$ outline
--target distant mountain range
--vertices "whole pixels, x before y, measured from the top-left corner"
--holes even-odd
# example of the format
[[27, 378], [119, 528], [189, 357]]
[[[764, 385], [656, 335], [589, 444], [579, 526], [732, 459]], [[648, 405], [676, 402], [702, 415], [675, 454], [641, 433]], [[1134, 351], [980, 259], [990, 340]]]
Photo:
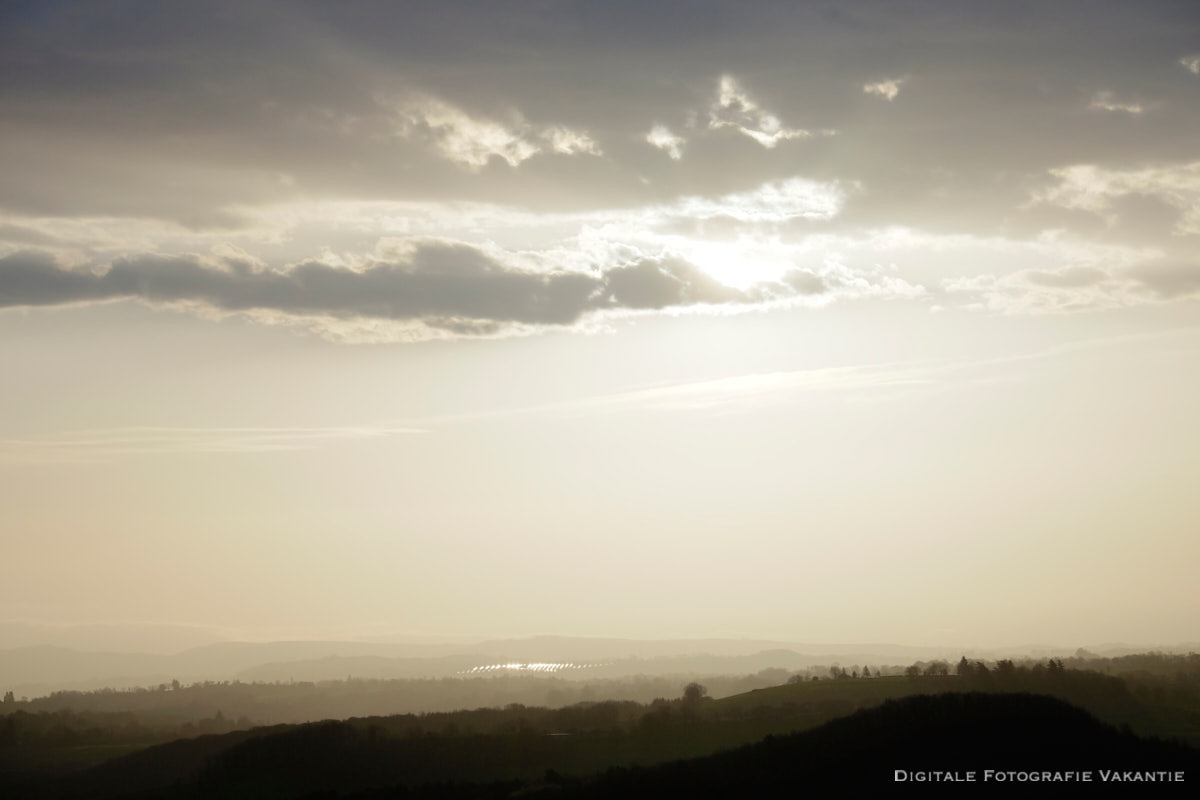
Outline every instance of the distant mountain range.
[[[571, 664], [576, 668], [555, 673], [568, 678], [607, 678], [638, 674], [746, 674], [769, 668], [797, 670], [824, 664], [907, 664], [917, 660], [956, 659], [965, 651], [943, 647], [917, 647], [882, 644], [817, 644], [748, 639], [699, 639], [653, 640], [545, 636], [520, 639], [496, 639], [469, 644], [332, 641], [217, 642], [172, 653], [91, 651], [45, 644], [0, 650], [0, 690], [12, 690], [18, 696], [34, 697], [65, 689], [128, 688], [180, 681], [186, 683], [207, 680], [273, 681], [442, 677], [467, 673], [470, 669], [492, 665], [540, 663]], [[1091, 651], [1115, 656], [1132, 649], [1099, 645]], [[1068, 650], [1030, 647], [1023, 653], [1069, 655]], [[1005, 657], [1015, 653], [966, 651], [970, 657]]]

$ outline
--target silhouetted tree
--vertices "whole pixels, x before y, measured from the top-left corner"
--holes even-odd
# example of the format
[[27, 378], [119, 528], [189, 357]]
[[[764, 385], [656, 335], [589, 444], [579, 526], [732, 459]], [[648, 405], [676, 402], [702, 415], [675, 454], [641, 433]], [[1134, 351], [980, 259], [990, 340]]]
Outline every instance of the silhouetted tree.
[[683, 697], [684, 703], [690, 705], [698, 703], [707, 696], [708, 692], [707, 688], [703, 685], [697, 682], [691, 682], [684, 688]]

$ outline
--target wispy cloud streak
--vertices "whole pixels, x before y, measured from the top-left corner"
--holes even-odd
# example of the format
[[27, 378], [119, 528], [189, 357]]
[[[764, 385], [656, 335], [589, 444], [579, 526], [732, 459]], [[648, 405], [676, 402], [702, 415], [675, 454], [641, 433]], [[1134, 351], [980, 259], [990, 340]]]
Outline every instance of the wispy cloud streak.
[[311, 449], [340, 442], [373, 440], [427, 432], [417, 427], [362, 425], [357, 426], [301, 427], [198, 427], [142, 426], [71, 431], [36, 438], [0, 439], [0, 460], [33, 461], [87, 461], [127, 455], [149, 455], [187, 453], [249, 454]]
[[750, 411], [769, 405], [792, 404], [804, 395], [845, 400], [859, 400], [897, 390], [923, 389], [933, 391], [959, 383], [975, 381], [980, 376], [1005, 365], [1063, 357], [1075, 353], [1123, 346], [1139, 341], [1200, 336], [1200, 327], [1079, 340], [1028, 352], [978, 359], [907, 361], [746, 374], [706, 380], [636, 388], [625, 391], [539, 405], [415, 419], [410, 423], [431, 428], [486, 419], [527, 416], [569, 417], [629, 411], [703, 412]]

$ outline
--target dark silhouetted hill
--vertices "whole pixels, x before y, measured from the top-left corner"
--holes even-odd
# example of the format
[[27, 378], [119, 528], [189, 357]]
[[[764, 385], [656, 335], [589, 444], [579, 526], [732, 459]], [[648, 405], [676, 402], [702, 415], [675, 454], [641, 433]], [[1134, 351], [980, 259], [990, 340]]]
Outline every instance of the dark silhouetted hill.
[[593, 780], [570, 787], [564, 798], [704, 796], [709, 797], [788, 797], [818, 788], [845, 790], [898, 789], [895, 770], [906, 770], [910, 789], [916, 787], [915, 771], [975, 772], [976, 786], [985, 785], [985, 771], [1067, 772], [1091, 771], [1091, 787], [1104, 782], [1100, 770], [1185, 772], [1189, 783], [1198, 779], [1200, 752], [1180, 744], [1142, 738], [1100, 723], [1088, 713], [1055, 698], [1024, 694], [951, 693], [903, 698], [832, 721], [810, 731], [768, 738], [763, 742], [708, 757], [641, 769], [612, 769]]
[[895, 770], [975, 772], [977, 784], [983, 784], [985, 770], [1092, 772], [1092, 786], [1102, 784], [1101, 770], [1184, 772], [1194, 781], [1200, 768], [1197, 751], [1180, 744], [1142, 738], [1102, 723], [1084, 711], [1056, 698], [1026, 694], [949, 693], [892, 700], [800, 733], [770, 736], [758, 743], [704, 757], [643, 767], [627, 765], [665, 760], [673, 748], [699, 747], [707, 729], [702, 716], [659, 727], [642, 725], [624, 730], [600, 726], [569, 735], [548, 735], [529, 725], [487, 734], [425, 735], [388, 728], [388, 720], [320, 723], [197, 739], [151, 748], [94, 769], [68, 784], [30, 796], [151, 798], [332, 798], [561, 796], [574, 798], [629, 797], [779, 797], [817, 789], [895, 789]]

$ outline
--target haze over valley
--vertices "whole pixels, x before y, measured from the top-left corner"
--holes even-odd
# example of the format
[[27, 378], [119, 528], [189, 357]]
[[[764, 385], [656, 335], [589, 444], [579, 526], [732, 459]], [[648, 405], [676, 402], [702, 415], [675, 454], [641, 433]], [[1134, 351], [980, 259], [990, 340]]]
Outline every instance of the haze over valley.
[[[551, 792], [599, 797], [742, 780], [749, 764], [774, 765], [787, 792], [832, 778], [812, 756], [868, 728], [929, 730], [944, 752], [970, 759], [934, 730], [938, 720], [969, 720], [1016, 763], [1040, 764], [1045, 736], [1007, 737], [1045, 715], [1050, 729], [1148, 772], [1188, 770], [1197, 743], [1200, 525], [1200, 12], [1194, 2], [1010, 2], [506, 0], [186, 3], [13, 0], [0, 6], [0, 787], [48, 797], [411, 797], [455, 778], [464, 798]], [[897, 768], [883, 743], [845, 771], [887, 784]]]

